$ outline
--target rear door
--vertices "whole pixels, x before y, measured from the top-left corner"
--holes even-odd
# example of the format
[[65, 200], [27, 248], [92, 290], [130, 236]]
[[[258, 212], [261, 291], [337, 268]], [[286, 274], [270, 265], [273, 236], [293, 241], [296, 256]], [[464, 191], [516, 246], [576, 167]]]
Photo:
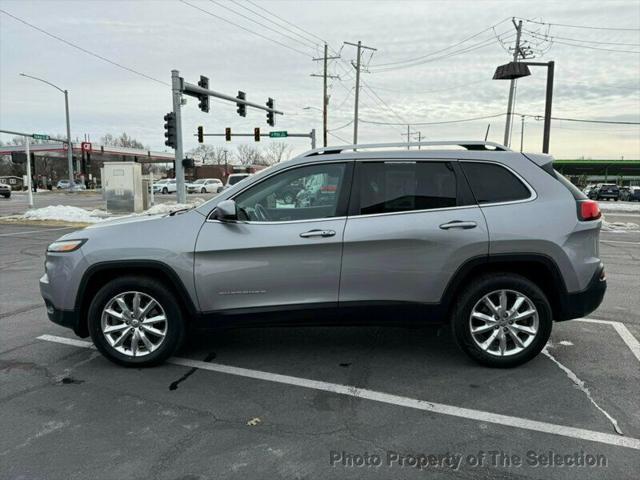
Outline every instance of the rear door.
[[483, 214], [472, 198], [467, 184], [455, 160], [410, 160], [396, 159], [384, 161], [361, 161], [356, 163], [349, 213], [345, 230], [340, 295], [340, 306], [348, 306], [348, 302], [403, 302], [438, 303], [449, 281], [460, 266], [467, 260], [488, 255], [488, 234]]
[[[317, 306], [337, 306], [338, 297], [342, 244], [352, 167], [351, 161], [319, 164], [295, 167], [279, 172], [244, 190], [234, 197], [241, 219], [232, 223], [207, 219], [197, 239], [195, 255], [195, 280], [200, 307], [204, 312], [252, 308], [283, 308]], [[293, 204], [284, 204], [278, 193], [292, 184], [303, 185]]]

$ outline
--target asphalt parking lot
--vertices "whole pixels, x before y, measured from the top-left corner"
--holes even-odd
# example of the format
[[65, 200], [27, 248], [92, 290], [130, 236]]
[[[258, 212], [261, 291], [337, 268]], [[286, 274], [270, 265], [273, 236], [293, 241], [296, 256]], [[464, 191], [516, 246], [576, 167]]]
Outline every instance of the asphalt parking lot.
[[[58, 479], [369, 478], [555, 478], [633, 479], [640, 467], [640, 232], [602, 232], [600, 253], [606, 265], [609, 286], [603, 305], [587, 319], [556, 324], [546, 352], [524, 366], [510, 370], [496, 370], [478, 366], [457, 350], [447, 329], [313, 328], [232, 329], [206, 332], [191, 337], [176, 359], [153, 369], [124, 369], [111, 364], [72, 332], [48, 322], [38, 288], [46, 245], [69, 229], [0, 224], [0, 478]], [[607, 215], [607, 220], [640, 223], [638, 214]]]

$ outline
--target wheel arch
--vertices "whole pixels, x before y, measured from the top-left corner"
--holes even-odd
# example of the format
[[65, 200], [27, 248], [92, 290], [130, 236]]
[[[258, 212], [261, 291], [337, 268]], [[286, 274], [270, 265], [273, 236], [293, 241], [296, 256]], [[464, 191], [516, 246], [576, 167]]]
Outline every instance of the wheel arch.
[[128, 275], [147, 276], [162, 282], [173, 291], [186, 318], [193, 318], [197, 313], [196, 306], [179, 276], [171, 267], [162, 262], [150, 260], [119, 260], [97, 263], [88, 268], [82, 277], [75, 301], [75, 310], [79, 316], [77, 333], [81, 336], [88, 336], [88, 312], [91, 301], [98, 290], [108, 282], [120, 276]]
[[545, 255], [537, 254], [501, 254], [478, 257], [469, 260], [460, 267], [449, 282], [442, 297], [442, 303], [448, 318], [456, 298], [462, 288], [475, 278], [488, 273], [511, 273], [523, 276], [537, 285], [546, 295], [551, 306], [554, 318], [561, 314], [561, 300], [563, 295], [567, 295], [567, 289], [559, 269], [553, 259]]

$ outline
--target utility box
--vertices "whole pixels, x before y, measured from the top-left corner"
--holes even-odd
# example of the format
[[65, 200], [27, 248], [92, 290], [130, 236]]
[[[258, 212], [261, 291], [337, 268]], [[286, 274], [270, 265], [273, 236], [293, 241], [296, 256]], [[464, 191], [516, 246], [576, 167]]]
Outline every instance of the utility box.
[[106, 203], [106, 207], [109, 212], [138, 213], [143, 211], [143, 187], [141, 167], [140, 163], [130, 162], [105, 162], [102, 171], [102, 181], [103, 193]]

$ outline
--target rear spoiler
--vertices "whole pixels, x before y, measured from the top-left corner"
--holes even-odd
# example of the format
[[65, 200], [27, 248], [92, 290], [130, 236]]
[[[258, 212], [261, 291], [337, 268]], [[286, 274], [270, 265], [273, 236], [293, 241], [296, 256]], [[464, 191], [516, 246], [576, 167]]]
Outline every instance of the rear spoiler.
[[537, 165], [545, 171], [551, 175], [555, 177], [555, 171], [554, 173], [553, 163], [554, 159], [552, 155], [547, 154], [527, 153], [523, 153], [524, 156]]

